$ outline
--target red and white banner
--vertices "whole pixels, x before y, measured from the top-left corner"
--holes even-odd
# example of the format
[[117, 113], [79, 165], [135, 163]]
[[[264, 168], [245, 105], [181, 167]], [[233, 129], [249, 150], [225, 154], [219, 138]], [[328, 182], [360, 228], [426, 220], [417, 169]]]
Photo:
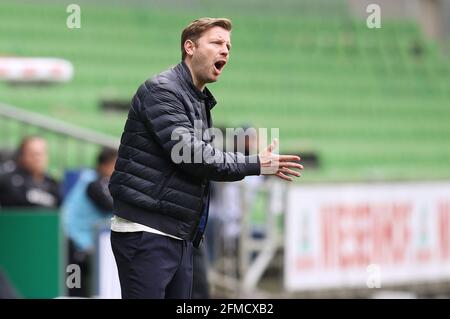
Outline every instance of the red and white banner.
[[71, 80], [73, 76], [73, 65], [67, 60], [56, 58], [36, 58], [14, 57], [0, 57], [0, 80], [4, 80], [12, 82], [67, 82]]
[[450, 279], [450, 183], [397, 183], [393, 184], [341, 184], [322, 186], [309, 185], [292, 188], [288, 195], [288, 204], [286, 220], [285, 255], [285, 287], [289, 290], [296, 290], [356, 287], [360, 288], [376, 286], [436, 281]]

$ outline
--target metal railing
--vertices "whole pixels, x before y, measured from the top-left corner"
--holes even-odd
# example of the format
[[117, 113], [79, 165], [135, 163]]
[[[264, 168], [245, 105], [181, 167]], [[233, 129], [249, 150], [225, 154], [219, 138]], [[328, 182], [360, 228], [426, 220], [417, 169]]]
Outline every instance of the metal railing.
[[28, 135], [38, 135], [43, 137], [49, 142], [50, 172], [60, 177], [64, 171], [69, 168], [92, 167], [95, 163], [95, 158], [100, 148], [103, 147], [118, 148], [119, 144], [119, 138], [114, 137], [68, 123], [39, 114], [21, 109], [4, 103], [0, 103], [0, 150], [12, 153], [16, 150], [22, 138]]

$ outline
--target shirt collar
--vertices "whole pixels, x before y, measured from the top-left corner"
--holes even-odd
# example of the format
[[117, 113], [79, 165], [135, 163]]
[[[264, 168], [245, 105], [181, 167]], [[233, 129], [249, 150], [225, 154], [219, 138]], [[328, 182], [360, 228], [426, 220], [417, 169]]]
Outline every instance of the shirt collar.
[[188, 87], [192, 94], [202, 101], [205, 101], [205, 103], [211, 110], [217, 103], [217, 101], [207, 87], [205, 87], [203, 91], [201, 91], [194, 85], [191, 73], [188, 67], [184, 61], [181, 61], [175, 68], [180, 72], [182, 79], [186, 81]]

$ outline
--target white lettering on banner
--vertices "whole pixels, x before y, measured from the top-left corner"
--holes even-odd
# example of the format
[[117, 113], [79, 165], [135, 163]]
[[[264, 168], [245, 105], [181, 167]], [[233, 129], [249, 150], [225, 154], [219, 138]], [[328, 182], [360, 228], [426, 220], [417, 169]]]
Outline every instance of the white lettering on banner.
[[405, 283], [426, 280], [450, 279], [450, 183], [399, 184], [360, 185], [310, 186], [293, 187], [288, 194], [288, 207], [286, 221], [285, 285], [288, 290], [341, 287], [365, 287], [367, 280], [367, 267], [372, 264], [378, 265], [383, 271], [383, 284]]

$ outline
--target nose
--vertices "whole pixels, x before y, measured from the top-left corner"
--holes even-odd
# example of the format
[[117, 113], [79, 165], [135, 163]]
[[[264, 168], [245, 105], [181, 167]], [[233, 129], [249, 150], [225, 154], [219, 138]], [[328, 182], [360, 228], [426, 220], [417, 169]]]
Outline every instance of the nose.
[[229, 53], [229, 50], [227, 46], [225, 45], [221, 47], [220, 55], [222, 55], [224, 57], [228, 57]]

